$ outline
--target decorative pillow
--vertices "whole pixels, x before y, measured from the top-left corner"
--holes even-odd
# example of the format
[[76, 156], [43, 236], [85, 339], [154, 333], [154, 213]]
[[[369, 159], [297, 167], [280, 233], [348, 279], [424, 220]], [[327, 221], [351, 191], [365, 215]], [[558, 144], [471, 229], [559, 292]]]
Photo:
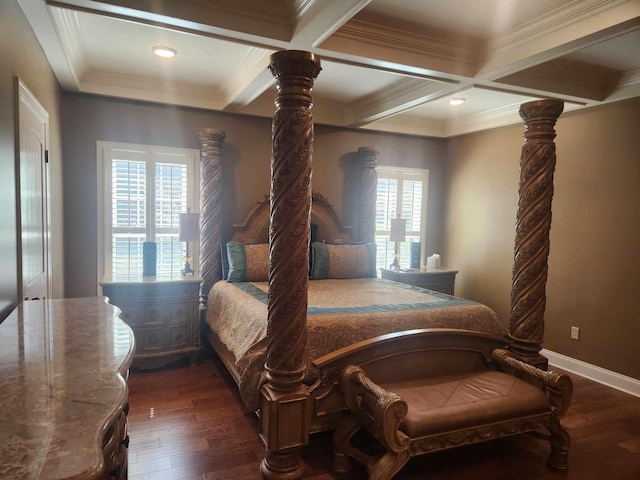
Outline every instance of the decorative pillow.
[[312, 245], [312, 266], [310, 279], [340, 279], [370, 277], [376, 276], [376, 245], [373, 243], [355, 245], [351, 244], [340, 245], [336, 245], [314, 242]]
[[244, 244], [231, 241], [227, 243], [227, 253], [229, 266], [229, 270], [227, 278], [228, 282], [243, 282], [247, 281], [252, 282], [268, 281], [269, 267], [269, 244]]

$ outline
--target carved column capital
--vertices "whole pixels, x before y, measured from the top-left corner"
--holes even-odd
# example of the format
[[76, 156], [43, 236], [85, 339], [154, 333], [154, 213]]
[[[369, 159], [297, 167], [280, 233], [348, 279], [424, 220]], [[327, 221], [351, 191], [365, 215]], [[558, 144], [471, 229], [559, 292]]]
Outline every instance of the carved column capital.
[[220, 147], [226, 136], [225, 131], [208, 128], [204, 128], [199, 130], [198, 136], [201, 143], [201, 149]]
[[524, 143], [520, 161], [520, 174], [511, 298], [510, 335], [514, 351], [527, 361], [534, 363], [547, 363], [538, 354], [543, 340], [546, 299], [545, 292], [548, 268], [547, 263], [549, 252], [549, 234], [551, 225], [553, 188], [553, 178], [556, 160], [554, 139], [555, 135], [554, 125], [563, 109], [563, 102], [555, 100], [543, 100], [524, 104], [520, 107], [520, 115], [525, 123]]

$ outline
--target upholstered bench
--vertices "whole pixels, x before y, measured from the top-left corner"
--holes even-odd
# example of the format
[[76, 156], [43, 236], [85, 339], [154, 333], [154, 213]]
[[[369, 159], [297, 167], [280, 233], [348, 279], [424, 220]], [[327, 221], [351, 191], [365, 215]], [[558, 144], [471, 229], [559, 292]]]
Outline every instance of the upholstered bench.
[[[545, 430], [552, 449], [546, 464], [553, 469], [565, 470], [568, 466], [567, 459], [570, 442], [570, 434], [558, 423], [570, 404], [572, 392], [571, 378], [563, 374], [544, 371], [513, 358], [509, 351], [499, 348], [491, 348], [489, 344], [471, 350], [450, 344], [444, 350], [433, 347], [426, 353], [437, 352], [438, 358], [447, 360], [447, 374], [418, 377], [404, 369], [397, 369], [385, 374], [380, 360], [373, 370], [386, 381], [376, 384], [360, 366], [349, 365], [342, 372], [341, 387], [349, 413], [339, 425], [334, 435], [334, 471], [345, 473], [350, 469], [348, 456], [364, 463], [369, 472], [369, 479], [381, 480], [392, 478], [412, 456], [529, 431]], [[352, 444], [351, 439], [361, 428], [367, 429], [387, 450], [382, 457], [371, 456]], [[485, 356], [484, 361], [468, 361], [475, 355]]]

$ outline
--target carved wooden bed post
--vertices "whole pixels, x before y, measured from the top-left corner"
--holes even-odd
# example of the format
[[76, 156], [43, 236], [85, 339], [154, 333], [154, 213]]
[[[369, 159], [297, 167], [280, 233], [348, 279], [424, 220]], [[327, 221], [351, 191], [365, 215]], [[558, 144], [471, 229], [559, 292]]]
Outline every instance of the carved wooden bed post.
[[285, 480], [301, 478], [304, 471], [300, 451], [308, 442], [311, 411], [309, 394], [302, 382], [305, 370], [304, 353], [306, 338], [308, 275], [308, 252], [310, 229], [313, 130], [311, 90], [315, 79], [321, 70], [319, 58], [312, 53], [301, 51], [281, 51], [273, 54], [269, 68], [275, 78], [278, 90], [275, 101], [276, 109], [272, 124], [273, 146], [271, 166], [270, 248], [266, 371], [267, 383], [261, 388], [262, 400], [260, 434], [265, 445], [265, 457], [261, 465], [263, 478]]
[[376, 209], [377, 187], [377, 175], [376, 168], [380, 150], [376, 147], [360, 147], [358, 150], [358, 158], [361, 169], [359, 196], [358, 225], [357, 236], [357, 240], [371, 243], [375, 243], [375, 221]]
[[222, 166], [221, 155], [222, 143], [225, 138], [225, 131], [206, 128], [199, 131], [199, 139], [201, 143], [200, 182], [201, 199], [200, 216], [200, 274], [203, 280], [200, 287], [200, 301], [201, 309], [205, 308], [209, 291], [215, 282], [221, 279], [221, 259], [220, 255], [222, 210], [221, 205], [222, 201]]
[[522, 357], [527, 362], [546, 369], [548, 360], [539, 353], [543, 339], [546, 298], [545, 291], [548, 269], [547, 263], [549, 252], [549, 236], [552, 215], [553, 179], [556, 160], [554, 139], [555, 135], [554, 125], [563, 109], [563, 102], [556, 100], [543, 100], [523, 104], [519, 110], [526, 127], [520, 162], [519, 196], [517, 213], [511, 298], [510, 336], [513, 351]]

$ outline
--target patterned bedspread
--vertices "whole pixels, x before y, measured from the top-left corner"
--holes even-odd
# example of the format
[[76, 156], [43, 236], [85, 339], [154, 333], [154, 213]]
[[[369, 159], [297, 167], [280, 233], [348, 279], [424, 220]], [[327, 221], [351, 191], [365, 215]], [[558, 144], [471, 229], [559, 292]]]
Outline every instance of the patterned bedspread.
[[[373, 278], [360, 278], [344, 280], [309, 280], [307, 327], [307, 344], [305, 356], [308, 363], [321, 356], [356, 342], [387, 333], [420, 328], [460, 328], [498, 335], [506, 335], [508, 331], [491, 308], [472, 301], [390, 281]], [[214, 285], [209, 295], [207, 322], [237, 359], [236, 365], [240, 376], [240, 390], [242, 398], [249, 408], [257, 409], [258, 387], [262, 380], [266, 349], [267, 309], [267, 282], [249, 282], [229, 283], [221, 280]], [[313, 381], [315, 372], [308, 368], [307, 381]]]

